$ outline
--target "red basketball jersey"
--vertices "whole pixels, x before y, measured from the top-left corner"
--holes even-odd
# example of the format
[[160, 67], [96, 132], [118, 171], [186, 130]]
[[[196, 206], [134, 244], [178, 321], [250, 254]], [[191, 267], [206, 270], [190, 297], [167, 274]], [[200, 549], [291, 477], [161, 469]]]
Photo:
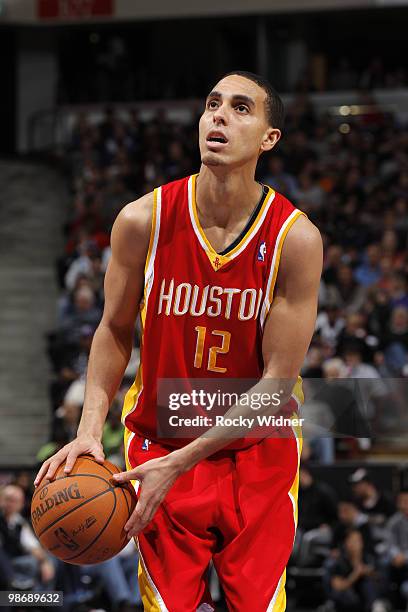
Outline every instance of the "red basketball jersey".
[[[142, 333], [140, 366], [134, 383], [126, 395], [122, 420], [127, 429], [149, 439], [158, 441], [156, 413], [158, 379], [228, 378], [237, 379], [260, 379], [263, 371], [262, 346], [263, 330], [273, 297], [283, 243], [292, 224], [303, 213], [297, 209], [284, 197], [270, 188], [253, 223], [237, 245], [223, 256], [215, 252], [201, 228], [197, 212], [195, 193], [196, 176], [190, 176], [155, 189], [152, 229], [145, 269], [144, 297], [141, 306], [141, 321]], [[233, 442], [228, 448], [237, 449], [248, 445], [243, 439]], [[179, 446], [189, 441], [174, 438], [165, 442]], [[293, 397], [294, 410], [301, 399], [301, 385], [297, 385], [299, 398]]]

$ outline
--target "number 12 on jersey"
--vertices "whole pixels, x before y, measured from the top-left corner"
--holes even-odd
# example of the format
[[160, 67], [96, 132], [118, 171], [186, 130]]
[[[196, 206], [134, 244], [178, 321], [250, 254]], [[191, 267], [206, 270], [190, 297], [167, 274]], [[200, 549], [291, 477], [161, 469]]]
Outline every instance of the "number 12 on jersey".
[[[217, 336], [222, 338], [221, 346], [214, 345], [209, 348], [207, 364], [207, 370], [219, 373], [225, 373], [228, 369], [225, 367], [217, 366], [216, 362], [218, 354], [224, 354], [228, 353], [230, 346], [231, 333], [223, 330], [213, 330], [211, 333], [212, 336]], [[203, 359], [205, 343], [207, 332], [207, 328], [202, 326], [196, 326], [195, 330], [197, 333], [197, 337], [194, 364], [194, 368], [201, 368], [203, 364]]]

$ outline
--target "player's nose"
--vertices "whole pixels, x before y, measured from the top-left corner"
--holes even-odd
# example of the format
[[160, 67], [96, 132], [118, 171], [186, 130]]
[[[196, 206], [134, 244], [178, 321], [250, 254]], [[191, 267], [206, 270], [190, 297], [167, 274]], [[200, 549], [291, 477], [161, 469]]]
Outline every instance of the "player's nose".
[[214, 124], [219, 125], [221, 124], [226, 125], [227, 121], [227, 114], [224, 103], [222, 104], [214, 111], [213, 116], [213, 120]]

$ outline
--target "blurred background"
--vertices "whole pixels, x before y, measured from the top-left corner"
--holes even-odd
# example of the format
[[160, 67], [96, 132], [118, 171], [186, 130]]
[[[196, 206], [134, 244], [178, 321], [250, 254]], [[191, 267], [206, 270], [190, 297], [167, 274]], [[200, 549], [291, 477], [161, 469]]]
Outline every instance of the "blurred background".
[[[194, 0], [135, 2], [131, 0], [0, 0], [0, 358], [0, 588], [64, 590], [66, 610], [140, 610], [135, 571], [138, 556], [132, 544], [117, 558], [93, 568], [77, 568], [52, 561], [40, 548], [28, 526], [33, 474], [40, 463], [74, 437], [81, 412], [89, 348], [103, 308], [103, 277], [109, 257], [109, 236], [113, 220], [123, 205], [162, 184], [199, 170], [197, 126], [205, 95], [224, 72], [235, 69], [254, 71], [268, 77], [285, 101], [287, 115], [283, 138], [276, 149], [260, 160], [257, 178], [281, 192], [307, 213], [322, 232], [325, 250], [316, 332], [301, 372], [317, 424], [324, 422], [324, 435], [312, 431], [305, 443], [301, 468], [299, 528], [287, 575], [288, 610], [333, 610], [381, 612], [408, 608], [408, 290], [408, 68], [406, 58], [407, 0]], [[132, 358], [105, 427], [103, 442], [108, 459], [123, 465], [121, 397], [132, 381], [140, 358], [136, 333]], [[351, 381], [365, 391], [365, 413], [359, 426], [357, 409], [354, 423], [339, 424]], [[335, 393], [312, 392], [317, 380], [336, 381]], [[222, 592], [212, 572], [212, 592], [220, 611], [224, 609]]]

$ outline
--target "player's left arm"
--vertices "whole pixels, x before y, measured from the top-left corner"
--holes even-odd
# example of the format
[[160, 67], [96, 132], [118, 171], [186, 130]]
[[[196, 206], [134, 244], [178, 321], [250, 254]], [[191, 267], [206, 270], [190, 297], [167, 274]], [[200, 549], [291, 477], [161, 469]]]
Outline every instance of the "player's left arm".
[[[264, 371], [261, 379], [248, 393], [267, 393], [271, 396], [284, 389], [280, 405], [285, 404], [290, 397], [309, 346], [315, 326], [319, 286], [322, 267], [322, 241], [319, 231], [306, 217], [301, 216], [295, 222], [287, 235], [282, 249], [281, 260], [273, 300], [265, 325], [262, 348], [264, 363]], [[214, 426], [202, 436], [194, 440], [183, 448], [176, 450], [164, 457], [151, 460], [132, 470], [113, 476], [119, 482], [137, 478], [141, 483], [139, 501], [133, 514], [126, 527], [129, 536], [134, 536], [148, 524], [176, 478], [202, 460], [231, 443], [231, 438], [244, 437], [250, 433], [237, 427]], [[249, 417], [254, 415], [251, 406], [234, 405], [224, 416], [233, 418], [237, 416]], [[280, 408], [268, 406], [263, 412], [272, 414]]]
[[315, 329], [323, 255], [322, 242], [319, 230], [308, 218], [302, 215], [297, 220], [289, 232], [284, 243], [274, 296], [265, 326], [262, 349], [264, 365], [263, 378], [284, 379], [295, 383], [303, 363]]

